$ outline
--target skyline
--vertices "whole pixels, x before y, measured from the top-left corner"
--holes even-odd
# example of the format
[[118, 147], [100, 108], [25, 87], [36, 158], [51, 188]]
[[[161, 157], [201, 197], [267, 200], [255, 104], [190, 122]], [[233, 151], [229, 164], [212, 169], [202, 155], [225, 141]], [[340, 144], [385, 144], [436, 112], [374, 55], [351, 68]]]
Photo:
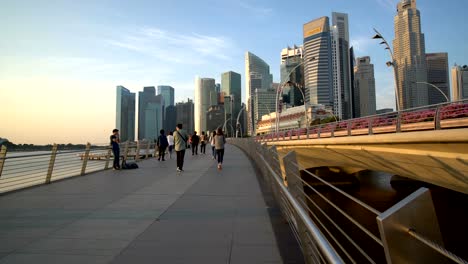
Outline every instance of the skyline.
[[[170, 85], [175, 88], [175, 102], [194, 98], [194, 75], [213, 78], [220, 84], [222, 72], [232, 71], [242, 73], [242, 102], [246, 97], [245, 85], [244, 52], [250, 51], [269, 63], [274, 82], [280, 82], [280, 51], [288, 46], [302, 45], [302, 25], [321, 16], [331, 17], [333, 11], [349, 14], [350, 46], [354, 47], [357, 57], [370, 56], [375, 68], [377, 109], [394, 107], [394, 94], [392, 70], [384, 65], [389, 56], [376, 40], [371, 39], [374, 26], [391, 42], [394, 38], [393, 21], [398, 0], [368, 0], [357, 6], [341, 0], [321, 7], [306, 1], [299, 3], [304, 7], [283, 19], [278, 19], [284, 10], [280, 1], [251, 1], [220, 3], [210, 0], [194, 3], [188, 0], [168, 2], [156, 1], [117, 2], [103, 1], [97, 3], [87, 0], [79, 3], [68, 1], [41, 3], [33, 1], [19, 1], [4, 4], [0, 13], [6, 22], [3, 26], [4, 38], [10, 40], [0, 43], [0, 88], [3, 108], [8, 110], [0, 128], [0, 137], [8, 138], [11, 142], [40, 144], [55, 143], [106, 143], [111, 130], [115, 127], [115, 86], [122, 85], [134, 92], [142, 90], [144, 86]], [[425, 35], [426, 53], [448, 52], [450, 69], [454, 63], [461, 65], [468, 64], [468, 55], [463, 46], [468, 37], [459, 31], [456, 25], [463, 25], [464, 20], [461, 8], [465, 3], [459, 0], [441, 5], [434, 1], [418, 1], [418, 8], [421, 12], [422, 31]], [[450, 14], [450, 19], [432, 19], [442, 14]]]

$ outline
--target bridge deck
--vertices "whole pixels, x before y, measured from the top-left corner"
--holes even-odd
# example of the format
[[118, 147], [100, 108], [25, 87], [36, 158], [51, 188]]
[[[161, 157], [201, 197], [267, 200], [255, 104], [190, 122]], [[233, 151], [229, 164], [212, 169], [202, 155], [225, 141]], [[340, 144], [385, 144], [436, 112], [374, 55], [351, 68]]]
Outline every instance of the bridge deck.
[[0, 263], [200, 263], [302, 263], [303, 259], [286, 223], [281, 218], [268, 192], [257, 178], [254, 169], [246, 156], [238, 148], [227, 146], [224, 169], [220, 172], [216, 170], [216, 163], [207, 155], [194, 156], [186, 154], [185, 172], [179, 175], [175, 172], [175, 159], [159, 162], [155, 159], [140, 162], [138, 170], [114, 171], [105, 171], [0, 196]]

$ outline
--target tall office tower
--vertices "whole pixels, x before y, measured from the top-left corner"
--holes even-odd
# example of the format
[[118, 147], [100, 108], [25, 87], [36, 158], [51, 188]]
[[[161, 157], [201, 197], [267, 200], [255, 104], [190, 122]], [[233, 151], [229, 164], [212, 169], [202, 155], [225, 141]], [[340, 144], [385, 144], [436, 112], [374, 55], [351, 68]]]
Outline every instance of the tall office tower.
[[157, 87], [157, 95], [162, 95], [164, 102], [165, 107], [172, 106], [170, 105], [174, 106], [174, 88], [170, 86], [162, 85]]
[[457, 101], [468, 98], [468, 67], [467, 65], [461, 66], [455, 65], [452, 69], [452, 99], [453, 101]]
[[250, 52], [246, 52], [245, 57], [245, 70], [246, 86], [247, 112], [249, 113], [247, 123], [248, 121], [248, 130], [250, 135], [255, 135], [255, 127], [256, 121], [255, 116], [254, 101], [254, 97], [256, 89], [263, 89], [265, 90], [271, 88], [272, 82], [272, 76], [270, 73], [270, 68], [267, 63], [257, 56]]
[[[448, 53], [427, 53], [426, 55], [427, 71], [427, 78], [428, 82], [437, 87], [450, 99], [449, 71], [448, 70]], [[430, 105], [435, 104], [444, 103], [448, 101], [443, 94], [439, 91], [433, 87], [427, 86], [428, 92], [428, 100]]]
[[261, 120], [263, 115], [265, 115], [276, 112], [275, 111], [276, 103], [276, 90], [271, 88], [269, 89], [256, 89], [255, 91], [254, 102], [254, 120], [256, 120], [255, 126], [255, 128], [259, 120], [260, 122]]
[[166, 107], [164, 112], [165, 114], [164, 125], [164, 129], [167, 134], [170, 131], [174, 131], [177, 123], [176, 124], [177, 116], [177, 110], [175, 106], [173, 105], [171, 105]]
[[176, 104], [176, 113], [177, 111], [176, 117], [177, 115], [176, 123], [178, 124], [182, 124], [184, 129], [187, 133], [191, 134], [195, 131], [194, 122], [194, 104], [192, 100], [188, 99], [187, 102], [180, 102]]
[[[226, 119], [225, 118], [224, 108], [223, 105], [215, 105], [210, 107], [206, 113], [207, 124], [207, 128], [205, 132], [212, 131], [214, 131], [219, 127], [223, 128]], [[229, 136], [231, 135], [230, 133], [231, 129], [228, 129]], [[229, 126], [229, 124], [226, 125]]]
[[215, 79], [209, 78], [204, 78], [196, 77], [195, 84], [195, 99], [194, 97], [195, 105], [195, 129], [199, 134], [202, 131], [206, 131], [207, 126], [206, 125], [206, 112], [211, 105], [217, 105], [218, 97], [216, 92]]
[[241, 74], [231, 71], [222, 73], [221, 78], [221, 89], [225, 96], [229, 96], [230, 104], [228, 109], [226, 109], [226, 101], [224, 101], [225, 105], [225, 113], [228, 112], [231, 119], [230, 124], [235, 128], [237, 116], [241, 108]]
[[397, 73], [397, 86], [399, 105], [399, 110], [421, 106], [428, 104], [428, 90], [427, 85], [419, 82], [427, 82], [427, 69], [424, 34], [421, 31], [420, 13], [416, 6], [416, 0], [401, 0], [397, 7], [397, 14], [394, 19], [395, 27], [395, 38], [393, 42], [395, 66]]
[[354, 74], [355, 60], [354, 48], [352, 46], [349, 51], [349, 57], [351, 73], [350, 75], [351, 87], [351, 96], [352, 114], [352, 118], [356, 118], [355, 106], [354, 105], [355, 101], [356, 101], [354, 97], [355, 89], [355, 78]]
[[135, 101], [136, 97], [135, 93], [131, 93], [129, 90], [122, 86], [117, 86], [116, 89], [117, 96], [116, 97], [116, 128], [119, 129], [120, 133], [121, 142], [130, 141], [134, 141], [135, 137]]
[[149, 140], [156, 139], [159, 134], [159, 130], [163, 128], [163, 116], [164, 110], [163, 97], [160, 95], [156, 95], [156, 90], [154, 86], [144, 87], [143, 92], [139, 92], [138, 123], [138, 140], [147, 139]]
[[328, 106], [333, 106], [333, 91], [332, 72], [331, 41], [329, 19], [328, 17], [322, 17], [307, 23], [303, 25], [304, 59], [304, 68], [305, 90], [306, 103], [313, 104], [311, 105], [322, 104]]
[[366, 56], [367, 57], [361, 57], [356, 59], [357, 64], [354, 68], [355, 83], [354, 106], [354, 112], [356, 113], [356, 117], [362, 117], [376, 114], [376, 101], [375, 86], [374, 69], [374, 65], [370, 63], [370, 57]]
[[351, 80], [351, 65], [350, 67], [349, 40], [348, 15], [344, 13], [340, 13], [332, 12], [332, 43], [334, 47], [332, 47], [333, 69], [334, 78], [333, 82], [334, 88], [334, 100], [335, 108], [334, 106], [335, 115], [340, 117], [340, 119], [347, 119], [352, 118]]
[[283, 102], [292, 106], [298, 106], [304, 104], [303, 100], [304, 86], [304, 76], [303, 53], [303, 46], [298, 47], [294, 46], [293, 48], [287, 47], [281, 51], [281, 63], [280, 67], [281, 79], [281, 83], [284, 83], [288, 81], [292, 81], [292, 85], [285, 86], [283, 90], [283, 97], [287, 100], [283, 100]]
[[216, 83], [216, 88], [215, 89], [217, 93], [220, 93], [221, 91], [221, 84], [220, 83]]

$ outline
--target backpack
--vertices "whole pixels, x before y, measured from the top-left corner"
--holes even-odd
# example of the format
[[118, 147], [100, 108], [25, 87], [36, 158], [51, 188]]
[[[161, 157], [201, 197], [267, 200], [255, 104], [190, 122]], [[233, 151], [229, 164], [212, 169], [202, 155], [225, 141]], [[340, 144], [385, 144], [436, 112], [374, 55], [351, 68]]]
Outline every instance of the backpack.
[[124, 169], [136, 169], [140, 167], [134, 162], [128, 162], [128, 163], [124, 161], [123, 160], [121, 168]]

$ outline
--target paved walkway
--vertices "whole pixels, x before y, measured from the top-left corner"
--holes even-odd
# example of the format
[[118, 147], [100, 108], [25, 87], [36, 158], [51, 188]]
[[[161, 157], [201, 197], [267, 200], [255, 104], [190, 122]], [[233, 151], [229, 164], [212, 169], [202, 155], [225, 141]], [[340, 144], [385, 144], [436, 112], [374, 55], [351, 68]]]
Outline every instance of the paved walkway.
[[281, 219], [269, 193], [258, 180], [254, 169], [246, 156], [237, 147], [227, 146], [224, 169], [217, 172], [215, 162], [206, 155], [193, 156], [187, 152], [185, 170], [181, 175], [176, 173], [174, 159], [163, 162], [152, 159], [140, 162], [137, 170], [114, 171], [109, 170], [0, 196], [0, 263], [150, 263], [303, 263], [302, 257], [286, 222]]

